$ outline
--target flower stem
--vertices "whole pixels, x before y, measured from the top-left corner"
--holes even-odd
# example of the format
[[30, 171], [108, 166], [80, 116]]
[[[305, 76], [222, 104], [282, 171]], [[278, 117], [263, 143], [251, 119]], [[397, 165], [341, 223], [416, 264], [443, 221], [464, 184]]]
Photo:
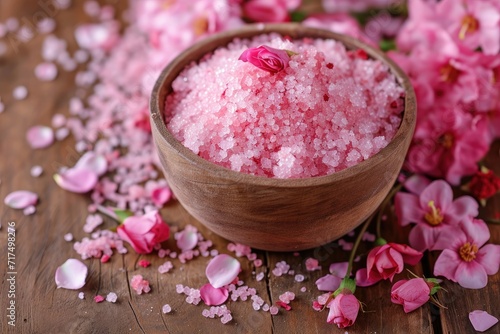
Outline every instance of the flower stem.
[[346, 277], [349, 277], [351, 272], [355, 256], [358, 248], [363, 236], [371, 222], [376, 213], [377, 212], [374, 212], [366, 219], [356, 239], [352, 249], [350, 255], [348, 262], [348, 266], [346, 274]]
[[382, 217], [388, 203], [403, 186], [403, 184], [401, 183], [395, 186], [386, 197], [381, 204], [377, 215], [376, 226], [376, 235], [377, 239], [378, 239], [382, 238], [381, 231], [381, 223]]

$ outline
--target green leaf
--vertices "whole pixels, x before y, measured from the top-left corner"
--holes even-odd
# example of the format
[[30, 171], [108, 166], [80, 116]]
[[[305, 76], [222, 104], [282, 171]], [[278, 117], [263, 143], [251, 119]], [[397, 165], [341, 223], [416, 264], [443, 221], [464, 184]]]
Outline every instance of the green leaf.
[[113, 209], [114, 214], [116, 215], [117, 219], [120, 223], [123, 223], [125, 219], [133, 215], [133, 213], [127, 210], [115, 209]]
[[377, 246], [381, 246], [387, 244], [387, 241], [384, 239], [380, 237], [375, 240], [375, 245]]
[[379, 43], [379, 47], [382, 51], [386, 52], [391, 50], [395, 50], [396, 48], [396, 44], [394, 39], [382, 39]]
[[344, 278], [341, 282], [340, 286], [339, 287], [334, 293], [334, 295], [335, 297], [341, 293], [343, 293], [344, 290], [349, 290], [353, 295], [356, 289], [356, 284], [355, 280], [350, 278], [344, 277]]
[[300, 22], [304, 21], [307, 17], [306, 13], [298, 11], [295, 11], [290, 13], [291, 21], [294, 22]]

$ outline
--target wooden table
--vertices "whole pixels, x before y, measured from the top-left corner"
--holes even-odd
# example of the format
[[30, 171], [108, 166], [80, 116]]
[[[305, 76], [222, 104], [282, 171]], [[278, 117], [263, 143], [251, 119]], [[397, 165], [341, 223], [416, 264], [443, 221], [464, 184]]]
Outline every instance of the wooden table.
[[[26, 189], [34, 191], [41, 196], [35, 215], [25, 216], [20, 211], [1, 206], [0, 255], [0, 321], [2, 333], [269, 333], [307, 333], [346, 332], [326, 323], [327, 312], [315, 312], [310, 305], [319, 294], [313, 282], [326, 274], [330, 263], [348, 259], [348, 254], [333, 243], [295, 255], [288, 253], [256, 252], [265, 265], [257, 270], [246, 259], [240, 259], [243, 270], [240, 277], [269, 303], [275, 302], [280, 294], [289, 290], [297, 294], [289, 313], [283, 310], [276, 316], [252, 309], [251, 302], [227, 302], [235, 320], [226, 325], [215, 319], [207, 319], [202, 316], [203, 305], [193, 306], [184, 302], [184, 297], [175, 292], [175, 284], [182, 284], [198, 288], [206, 282], [204, 270], [209, 258], [201, 257], [184, 265], [173, 259], [175, 269], [166, 274], [158, 274], [157, 267], [165, 261], [156, 255], [139, 256], [132, 251], [125, 255], [114, 254], [109, 263], [102, 264], [96, 259], [85, 261], [89, 268], [87, 283], [81, 290], [86, 294], [85, 300], [78, 299], [76, 291], [55, 288], [54, 275], [56, 268], [70, 257], [80, 258], [71, 245], [62, 238], [70, 231], [78, 241], [87, 235], [81, 230], [90, 201], [88, 197], [67, 192], [57, 186], [50, 176], [61, 166], [72, 166], [79, 157], [70, 138], [42, 150], [31, 150], [25, 139], [26, 129], [37, 124], [50, 125], [51, 116], [56, 113], [68, 114], [68, 100], [74, 93], [74, 74], [61, 71], [57, 80], [49, 83], [39, 82], [33, 75], [34, 66], [41, 61], [40, 50], [43, 37], [37, 35], [28, 43], [10, 46], [7, 55], [0, 58], [0, 95], [7, 109], [0, 117], [0, 199], [13, 190]], [[354, 326], [346, 330], [351, 333], [475, 333], [467, 317], [470, 310], [481, 309], [500, 318], [500, 273], [489, 277], [489, 286], [480, 290], [466, 290], [451, 282], [444, 283], [447, 292], [439, 293], [439, 300], [449, 308], [440, 310], [428, 304], [409, 314], [405, 314], [401, 307], [390, 302], [390, 282], [382, 282], [370, 288], [358, 288], [356, 295], [365, 305], [366, 313], [360, 313]], [[228, 253], [226, 241], [209, 231], [189, 216], [178, 203], [171, 203], [161, 213], [174, 230], [189, 223], [197, 226], [206, 238], [212, 240], [219, 251]], [[7, 324], [9, 277], [7, 266], [7, 222], [15, 222], [16, 233], [15, 266], [15, 328]], [[1, 0], [0, 5], [0, 22], [11, 16], [30, 21], [50, 0], [35, 1]], [[58, 25], [56, 34], [72, 41], [72, 28], [87, 19], [82, 10], [83, 1], [78, 0], [69, 10], [55, 12]], [[134, 274], [141, 274], [152, 283], [152, 292], [143, 296], [131, 293], [128, 282]], [[293, 276], [276, 277], [270, 272], [281, 259], [287, 261], [296, 272], [306, 276], [304, 283], [295, 282]], [[388, 240], [405, 242], [408, 230], [397, 226], [391, 218], [383, 227]], [[485, 163], [500, 175], [499, 142], [495, 142]], [[11, 91], [18, 84], [25, 84], [29, 90], [29, 98], [24, 101], [13, 101]], [[496, 195], [481, 213], [481, 217], [490, 217], [500, 210], [500, 195]], [[430, 267], [437, 254], [426, 255], [421, 264], [412, 271], [431, 276]], [[118, 296], [118, 303], [95, 304], [92, 297], [114, 291]], [[322, 271], [306, 272], [305, 261], [308, 257], [320, 259]], [[30, 167], [41, 164], [45, 173], [39, 178], [30, 177]], [[500, 226], [489, 225], [492, 235], [491, 242], [500, 243]], [[142, 268], [136, 264], [141, 259], [152, 261], [152, 268]], [[162, 314], [161, 307], [168, 302], [173, 307], [172, 314]], [[268, 274], [261, 282], [255, 280], [255, 270]], [[127, 3], [107, 0], [122, 10]], [[175, 248], [175, 242], [171, 236], [165, 247]], [[487, 333], [500, 333], [500, 326], [496, 325]], [[401, 273], [396, 279], [409, 277], [407, 273]], [[301, 292], [300, 287], [307, 287], [307, 292]], [[105, 228], [113, 225], [107, 220]]]

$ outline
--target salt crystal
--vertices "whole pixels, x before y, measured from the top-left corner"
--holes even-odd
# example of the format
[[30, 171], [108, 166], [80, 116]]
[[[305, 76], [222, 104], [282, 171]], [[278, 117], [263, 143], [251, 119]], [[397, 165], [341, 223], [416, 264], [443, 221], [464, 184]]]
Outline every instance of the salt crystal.
[[68, 242], [71, 242], [73, 240], [73, 236], [72, 233], [68, 233], [64, 235], [64, 240]]
[[94, 302], [96, 303], [100, 303], [104, 301], [106, 299], [103, 296], [99, 295], [98, 295], [94, 297]]
[[9, 17], [5, 22], [5, 26], [7, 29], [7, 30], [12, 32], [17, 30], [19, 27], [19, 21], [18, 19], [14, 17]]
[[39, 32], [43, 34], [50, 33], [55, 29], [56, 25], [56, 24], [55, 20], [51, 18], [45, 17], [37, 22], [37, 28]]
[[44, 81], [50, 81], [54, 80], [57, 76], [58, 73], [56, 65], [50, 62], [39, 63], [35, 68], [35, 75], [39, 80]]
[[306, 292], [307, 290], [308, 289], [304, 286], [305, 287], [301, 287], [300, 290], [302, 292]]
[[30, 169], [30, 175], [33, 177], [39, 177], [43, 172], [43, 168], [37, 164]]
[[172, 310], [171, 306], [168, 304], [166, 304], [162, 306], [162, 312], [165, 314], [167, 314], [171, 312]]
[[304, 275], [298, 274], [294, 276], [294, 278], [296, 282], [303, 282], [305, 278]]
[[270, 314], [273, 315], [277, 315], [279, 311], [278, 307], [274, 306], [271, 306], [269, 309]]
[[32, 205], [27, 207], [23, 210], [23, 214], [26, 216], [34, 214], [36, 211], [36, 207]]
[[13, 91], [13, 95], [14, 99], [19, 100], [24, 100], [28, 95], [28, 91], [26, 87], [24, 86], [16, 86]]
[[117, 297], [116, 293], [112, 292], [110, 292], [106, 297], [106, 301], [113, 303], [115, 303], [117, 301]]

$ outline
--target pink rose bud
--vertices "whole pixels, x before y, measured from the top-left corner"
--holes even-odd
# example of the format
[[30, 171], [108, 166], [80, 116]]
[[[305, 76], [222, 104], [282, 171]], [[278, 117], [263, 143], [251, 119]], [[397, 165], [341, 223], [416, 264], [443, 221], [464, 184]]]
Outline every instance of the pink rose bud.
[[288, 52], [285, 50], [277, 49], [264, 45], [254, 48], [250, 48], [244, 51], [238, 59], [250, 63], [255, 66], [261, 69], [271, 73], [276, 73], [281, 71], [288, 66], [289, 61], [290, 57]]
[[340, 293], [328, 304], [329, 312], [326, 322], [336, 324], [340, 328], [344, 328], [353, 325], [357, 317], [360, 308], [360, 304], [356, 297], [352, 294], [348, 294]]
[[356, 282], [358, 286], [369, 286], [374, 284], [381, 280], [392, 280], [395, 275], [402, 272], [405, 263], [412, 265], [416, 265], [419, 262], [423, 255], [422, 253], [406, 245], [392, 243], [388, 243], [381, 246], [377, 246], [370, 251], [367, 258], [367, 268], [358, 270], [356, 273]]
[[120, 237], [131, 245], [137, 253], [142, 254], [151, 253], [155, 245], [168, 239], [169, 235], [169, 227], [162, 219], [157, 211], [152, 211], [140, 217], [135, 216], [131, 216], [125, 219], [122, 225], [117, 228], [117, 232]]
[[406, 314], [420, 307], [427, 302], [430, 298], [430, 294], [431, 290], [427, 282], [422, 278], [414, 278], [409, 280], [401, 280], [395, 283], [391, 290], [391, 300], [393, 303], [403, 305], [404, 311]]

